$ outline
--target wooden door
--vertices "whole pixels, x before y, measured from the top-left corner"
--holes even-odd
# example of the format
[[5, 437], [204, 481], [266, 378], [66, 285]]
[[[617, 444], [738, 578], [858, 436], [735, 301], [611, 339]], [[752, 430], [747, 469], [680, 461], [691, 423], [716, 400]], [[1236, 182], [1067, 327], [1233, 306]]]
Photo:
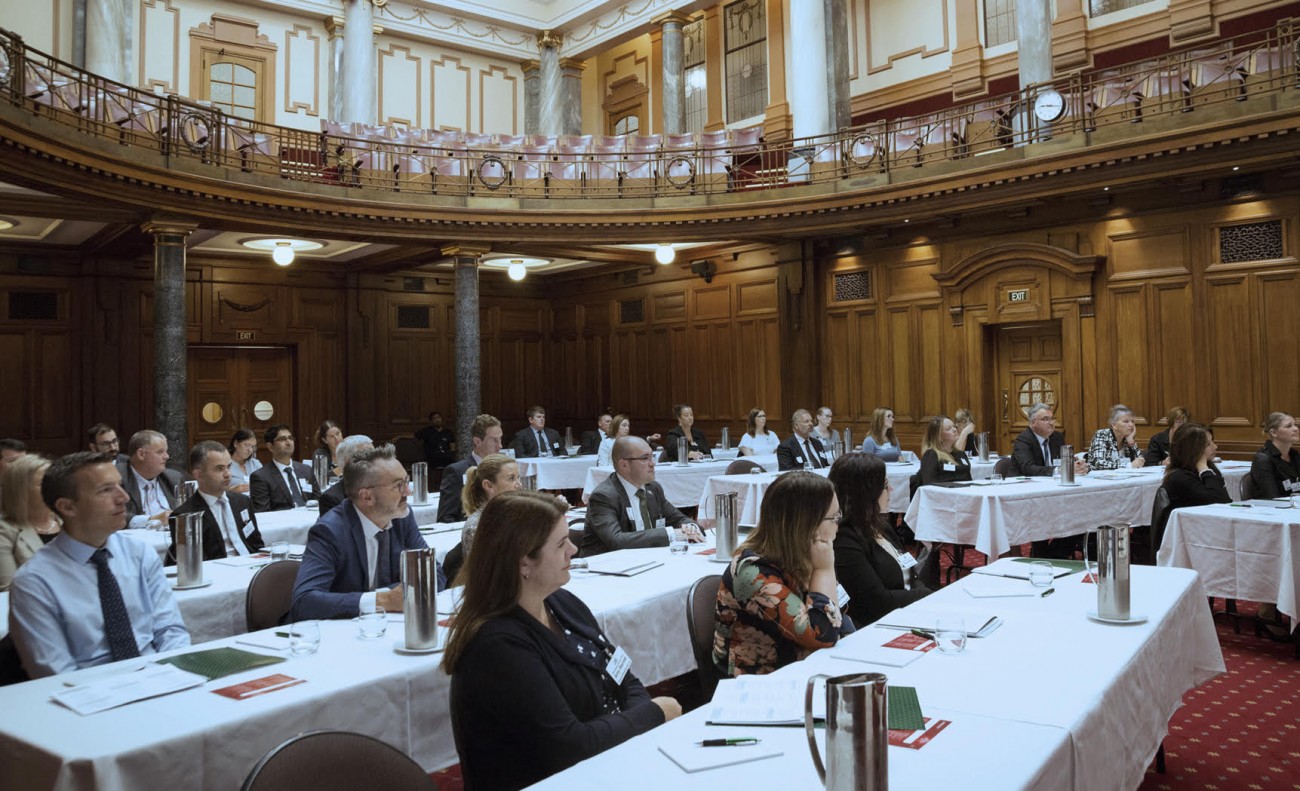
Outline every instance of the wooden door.
[[258, 439], [258, 457], [264, 462], [270, 460], [261, 438], [263, 430], [276, 423], [293, 424], [293, 371], [291, 350], [284, 347], [189, 347], [189, 431], [192, 443], [210, 439], [227, 445], [236, 430], [242, 427], [253, 430]]
[[1000, 453], [1009, 454], [1015, 438], [1029, 426], [1027, 410], [1036, 403], [1044, 403], [1055, 408], [1061, 391], [1063, 364], [1061, 329], [1059, 320], [1032, 324], [998, 327], [996, 334], [996, 360], [997, 370], [992, 378], [996, 388], [993, 401], [998, 410], [999, 429], [991, 437]]

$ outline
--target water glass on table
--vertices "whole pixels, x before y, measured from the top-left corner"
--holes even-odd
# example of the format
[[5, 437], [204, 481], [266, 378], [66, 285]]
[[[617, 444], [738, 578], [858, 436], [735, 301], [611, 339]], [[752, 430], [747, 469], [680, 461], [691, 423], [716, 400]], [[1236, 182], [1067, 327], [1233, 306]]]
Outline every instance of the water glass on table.
[[303, 621], [291, 624], [288, 628], [290, 653], [295, 656], [304, 656], [316, 653], [320, 643], [320, 630], [318, 621]]
[[1048, 561], [1043, 561], [1040, 560], [1031, 562], [1028, 574], [1028, 578], [1033, 586], [1042, 588], [1050, 586], [1055, 578], [1052, 564]]
[[1000, 484], [1004, 481], [1004, 477], [1002, 474], [994, 473], [990, 477], [990, 481], [994, 484]]
[[358, 627], [358, 638], [365, 640], [371, 640], [381, 638], [386, 634], [387, 622], [387, 612], [381, 607], [376, 607], [371, 611], [362, 613], [357, 617]]
[[274, 541], [269, 548], [270, 557], [273, 562], [285, 560], [289, 559], [290, 550], [290, 546], [288, 542], [284, 541]]
[[951, 654], [961, 653], [965, 650], [967, 639], [965, 621], [963, 617], [954, 615], [948, 615], [937, 618], [934, 638], [941, 652]]

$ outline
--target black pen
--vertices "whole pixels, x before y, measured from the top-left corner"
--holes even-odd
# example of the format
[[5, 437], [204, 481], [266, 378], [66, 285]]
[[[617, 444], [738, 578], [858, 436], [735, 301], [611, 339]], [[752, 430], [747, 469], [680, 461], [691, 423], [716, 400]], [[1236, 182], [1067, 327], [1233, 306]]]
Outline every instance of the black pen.
[[1251, 508], [1252, 506], [1251, 504], [1247, 503], [1234, 502], [1228, 504], [1233, 507]]
[[910, 630], [911, 634], [929, 639], [934, 639], [934, 632], [916, 628]]
[[1040, 594], [1040, 598], [1048, 596], [1054, 593], [1055, 589], [1050, 587], [1049, 589]]
[[759, 744], [761, 740], [751, 737], [740, 737], [736, 738], [729, 738], [707, 739], [697, 743], [698, 746], [707, 747], [746, 746]]

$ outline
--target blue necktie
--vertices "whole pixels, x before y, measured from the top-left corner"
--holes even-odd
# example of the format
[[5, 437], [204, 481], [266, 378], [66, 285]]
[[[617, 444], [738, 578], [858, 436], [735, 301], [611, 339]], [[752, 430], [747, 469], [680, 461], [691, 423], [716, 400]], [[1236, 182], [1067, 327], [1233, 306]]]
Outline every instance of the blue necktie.
[[376, 589], [387, 588], [393, 584], [391, 568], [390, 551], [390, 530], [382, 530], [377, 535], [377, 550], [375, 584]]
[[118, 582], [109, 567], [109, 556], [106, 548], [100, 548], [93, 553], [91, 560], [97, 567], [98, 585], [99, 594], [106, 635], [112, 659], [116, 661], [140, 656], [129, 617]]

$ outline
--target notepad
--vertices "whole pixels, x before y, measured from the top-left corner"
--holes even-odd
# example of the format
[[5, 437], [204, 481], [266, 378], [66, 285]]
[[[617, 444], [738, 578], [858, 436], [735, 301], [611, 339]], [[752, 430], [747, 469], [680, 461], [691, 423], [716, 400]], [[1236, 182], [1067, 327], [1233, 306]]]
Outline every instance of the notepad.
[[[762, 744], [730, 746], [724, 747], [704, 747], [692, 742], [660, 745], [658, 750], [685, 772], [692, 773], [782, 756], [783, 751], [775, 747]], [[708, 736], [702, 736], [697, 741], [701, 741]]]
[[284, 657], [259, 654], [228, 647], [223, 647], [192, 652], [158, 660], [157, 663], [173, 665], [181, 669], [204, 677], [209, 680], [223, 677], [254, 668], [284, 662]]
[[[743, 725], [791, 726], [804, 724], [806, 680], [799, 678], [775, 678], [768, 676], [743, 676], [738, 678], [720, 680], [708, 709], [707, 722], [712, 725]], [[814, 693], [814, 718], [825, 719], [825, 693]]]
[[936, 644], [933, 640], [908, 633], [898, 634], [891, 634], [891, 639], [879, 645], [874, 645], [863, 639], [853, 640], [851, 646], [841, 644], [829, 655], [833, 658], [892, 667], [905, 667], [916, 661], [935, 648]]
[[208, 681], [205, 677], [165, 664], [151, 663], [138, 670], [116, 674], [81, 683], [69, 689], [62, 690], [51, 695], [51, 700], [83, 716], [128, 704], [200, 686]]
[[629, 577], [641, 574], [664, 565], [662, 561], [645, 560], [641, 558], [614, 558], [596, 558], [588, 559], [587, 569], [590, 573], [616, 576]]
[[1002, 624], [1000, 617], [988, 611], [970, 610], [947, 610], [943, 611], [916, 609], [910, 607], [903, 610], [896, 610], [881, 619], [874, 625], [881, 628], [903, 630], [919, 629], [933, 631], [940, 617], [951, 616], [959, 616], [965, 619], [968, 637], [979, 638], [988, 636]]
[[976, 575], [972, 574], [961, 581], [961, 587], [970, 596], [977, 599], [1011, 597], [1028, 597], [1041, 596], [1043, 589], [1036, 588], [1023, 579], [986, 575]]

